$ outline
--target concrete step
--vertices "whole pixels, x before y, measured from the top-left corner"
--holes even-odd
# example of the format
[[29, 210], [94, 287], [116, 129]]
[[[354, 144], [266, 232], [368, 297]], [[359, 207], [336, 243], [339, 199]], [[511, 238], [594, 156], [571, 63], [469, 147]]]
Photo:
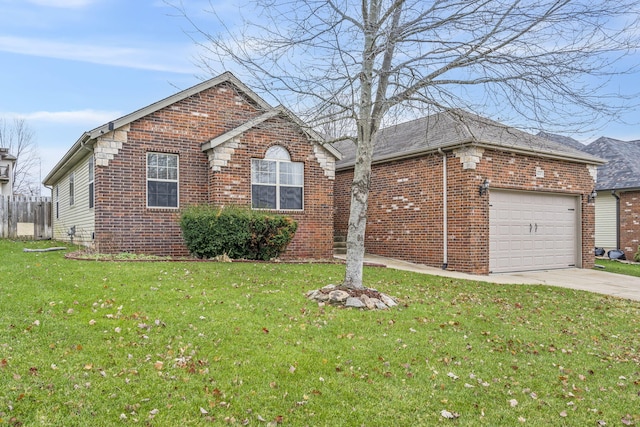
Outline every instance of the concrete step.
[[346, 236], [334, 236], [334, 243], [333, 247], [334, 249], [333, 251], [335, 255], [345, 255], [347, 251], [347, 249]]

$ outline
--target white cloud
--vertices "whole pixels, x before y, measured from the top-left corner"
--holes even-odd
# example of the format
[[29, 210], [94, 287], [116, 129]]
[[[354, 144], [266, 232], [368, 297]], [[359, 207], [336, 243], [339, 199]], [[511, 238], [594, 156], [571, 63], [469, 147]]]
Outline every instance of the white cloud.
[[103, 111], [88, 109], [83, 110], [71, 111], [40, 111], [28, 113], [4, 112], [0, 112], [0, 117], [10, 117], [21, 118], [31, 122], [42, 122], [60, 124], [87, 125], [92, 127], [96, 127], [122, 116], [123, 114], [117, 111]]
[[81, 8], [89, 5], [96, 2], [94, 0], [28, 0], [28, 2], [34, 4], [42, 6], [58, 8], [67, 8], [65, 9], [74, 8]]
[[26, 55], [78, 61], [104, 65], [185, 74], [194, 74], [198, 69], [186, 60], [179, 59], [186, 57], [185, 53], [190, 52], [192, 48], [190, 45], [179, 45], [142, 48], [138, 47], [69, 43], [44, 39], [8, 36], [0, 36], [0, 51]]

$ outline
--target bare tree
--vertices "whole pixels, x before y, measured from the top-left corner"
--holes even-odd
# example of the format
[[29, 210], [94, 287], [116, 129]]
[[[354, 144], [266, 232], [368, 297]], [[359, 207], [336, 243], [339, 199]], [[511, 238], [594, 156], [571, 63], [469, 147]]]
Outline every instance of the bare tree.
[[350, 120], [356, 130], [352, 138], [357, 147], [347, 242], [347, 264], [344, 285], [355, 288], [363, 287], [362, 270], [371, 166], [375, 137], [381, 127], [412, 114], [461, 108], [531, 127], [575, 129], [603, 117], [616, 117], [631, 94], [616, 93], [607, 86], [612, 75], [633, 72], [633, 65], [623, 68], [629, 54], [636, 53], [640, 36], [638, 1], [632, 0], [429, 0], [256, 0], [240, 10], [248, 12], [237, 21], [217, 16], [213, 2], [207, 12], [217, 17], [221, 31], [214, 33], [181, 3], [174, 6], [193, 28], [191, 35], [202, 51], [201, 62], [206, 71], [218, 73], [225, 69], [238, 70], [254, 87], [277, 96], [293, 110], [320, 123]]
[[32, 130], [24, 119], [17, 118], [9, 125], [5, 119], [0, 119], [0, 147], [8, 148], [10, 154], [16, 157], [15, 165], [13, 170], [12, 181], [13, 193], [17, 195], [40, 195], [40, 190], [39, 175], [40, 159], [34, 131]]

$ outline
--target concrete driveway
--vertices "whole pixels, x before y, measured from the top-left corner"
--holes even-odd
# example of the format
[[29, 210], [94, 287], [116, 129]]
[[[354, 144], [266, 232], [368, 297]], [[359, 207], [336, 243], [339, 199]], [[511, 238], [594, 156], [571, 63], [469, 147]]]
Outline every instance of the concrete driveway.
[[611, 273], [603, 271], [576, 268], [568, 269], [496, 274], [486, 275], [474, 275], [446, 270], [368, 254], [365, 257], [365, 262], [390, 268], [440, 276], [503, 284], [539, 284], [564, 287], [578, 290], [582, 290], [640, 301], [640, 277], [635, 277]]

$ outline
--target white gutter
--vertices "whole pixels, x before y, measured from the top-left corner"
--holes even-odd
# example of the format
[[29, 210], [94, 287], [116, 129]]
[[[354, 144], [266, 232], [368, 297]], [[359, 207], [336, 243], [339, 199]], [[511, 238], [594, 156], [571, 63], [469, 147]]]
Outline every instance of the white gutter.
[[442, 155], [443, 163], [443, 230], [443, 261], [442, 268], [443, 270], [447, 269], [448, 265], [448, 221], [447, 192], [447, 157], [445, 152], [440, 148], [438, 148], [438, 153]]

